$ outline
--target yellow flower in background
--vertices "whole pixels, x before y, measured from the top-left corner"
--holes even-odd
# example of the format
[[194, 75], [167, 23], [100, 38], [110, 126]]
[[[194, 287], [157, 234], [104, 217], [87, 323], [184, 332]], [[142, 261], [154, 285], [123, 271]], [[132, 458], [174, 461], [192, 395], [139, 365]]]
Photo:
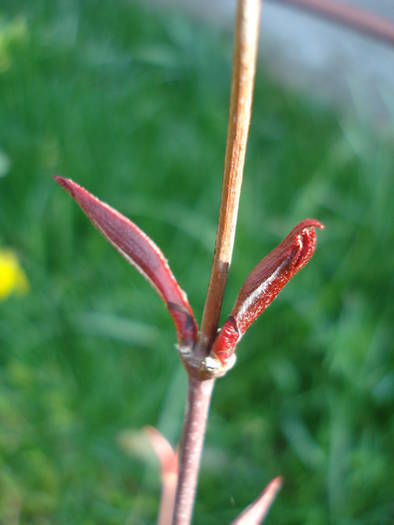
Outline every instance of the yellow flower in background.
[[19, 263], [17, 256], [10, 250], [0, 250], [0, 300], [4, 300], [11, 294], [14, 292], [18, 294], [24, 294], [28, 292], [29, 288], [29, 284], [25, 274]]

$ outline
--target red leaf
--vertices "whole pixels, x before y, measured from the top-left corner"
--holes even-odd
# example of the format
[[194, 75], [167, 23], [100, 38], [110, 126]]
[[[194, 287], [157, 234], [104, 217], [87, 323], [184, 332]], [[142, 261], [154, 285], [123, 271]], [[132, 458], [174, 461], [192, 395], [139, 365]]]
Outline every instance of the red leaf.
[[156, 429], [152, 427], [145, 427], [145, 432], [152, 447], [157, 456], [160, 464], [162, 489], [159, 513], [157, 521], [158, 525], [170, 525], [175, 501], [176, 488], [178, 479], [178, 451], [174, 451], [167, 439]]
[[156, 290], [166, 305], [173, 319], [177, 333], [179, 346], [193, 346], [197, 339], [198, 329], [193, 313], [186, 296], [174, 277], [162, 252], [153, 241], [132, 222], [117, 211], [93, 196], [86, 190], [71, 180], [58, 177], [54, 177], [55, 181], [69, 193], [85, 213], [92, 223], [126, 260], [136, 268], [150, 283]]
[[218, 359], [223, 364], [227, 362], [234, 352], [237, 345], [242, 336], [250, 326], [272, 302], [291, 278], [306, 265], [314, 253], [316, 245], [316, 239], [315, 228], [324, 229], [323, 225], [316, 220], [308, 219], [298, 224], [282, 242], [282, 243], [260, 262], [250, 274], [241, 289], [231, 314], [215, 340], [212, 350], [212, 355]]

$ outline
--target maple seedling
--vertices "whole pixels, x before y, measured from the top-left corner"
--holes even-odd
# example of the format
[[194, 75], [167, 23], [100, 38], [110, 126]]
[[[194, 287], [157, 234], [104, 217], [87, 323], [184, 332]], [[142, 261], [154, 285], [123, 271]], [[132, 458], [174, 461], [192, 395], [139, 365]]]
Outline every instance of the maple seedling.
[[[133, 222], [70, 179], [54, 176], [55, 181], [68, 192], [93, 224], [119, 253], [147, 279], [162, 299], [174, 323], [177, 336], [177, 348], [188, 377], [188, 390], [183, 431], [178, 457], [163, 436], [151, 429], [146, 433], [158, 456], [161, 466], [163, 487], [159, 521], [161, 525], [188, 525], [191, 520], [210, 401], [215, 380], [228, 372], [235, 363], [235, 351], [243, 335], [272, 302], [291, 278], [309, 262], [316, 249], [316, 229], [322, 229], [324, 225], [313, 219], [307, 219], [297, 224], [284, 240], [256, 266], [244, 282], [230, 314], [220, 331], [218, 327], [225, 286], [232, 255], [251, 110], [255, 70], [260, 9], [260, 0], [238, 0], [237, 9], [229, 121], [222, 191], [216, 242], [211, 275], [200, 331], [185, 293], [180, 287], [159, 247]], [[263, 520], [281, 485], [281, 478], [275, 478], [255, 502], [248, 507], [233, 523], [257, 525]]]
[[[190, 364], [187, 360], [198, 340], [198, 326], [186, 295], [177, 282], [163, 254], [156, 244], [130, 220], [71, 180], [56, 176], [54, 180], [71, 195], [93, 224], [124, 258], [140, 272], [156, 290], [166, 306], [173, 320], [177, 335], [179, 352], [186, 366]], [[298, 224], [280, 244], [257, 265], [247, 278], [240, 291], [230, 315], [214, 341], [212, 348], [208, 356], [202, 360], [198, 368], [200, 376], [210, 373], [217, 377], [222, 375], [232, 367], [235, 361], [235, 350], [242, 336], [272, 302], [292, 277], [307, 264], [315, 251], [316, 243], [315, 228], [322, 229], [323, 225], [316, 220], [308, 219]]]

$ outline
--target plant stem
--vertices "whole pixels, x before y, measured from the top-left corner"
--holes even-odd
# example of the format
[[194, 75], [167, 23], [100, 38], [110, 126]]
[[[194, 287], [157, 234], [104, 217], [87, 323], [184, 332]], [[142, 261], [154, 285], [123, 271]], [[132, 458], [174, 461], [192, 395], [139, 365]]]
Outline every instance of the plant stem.
[[258, 45], [258, 41], [261, 0], [238, 0], [236, 18], [230, 105], [221, 200], [215, 249], [209, 285], [202, 320], [200, 340], [200, 346], [208, 351], [216, 334], [220, 318], [221, 309], [228, 273], [232, 257], [245, 157], [251, 112]]
[[214, 379], [210, 379], [203, 381], [193, 377], [189, 376], [188, 389], [188, 394], [181, 445], [180, 466], [173, 519], [173, 525], [185, 525], [191, 522], [198, 476], [200, 461], [203, 445], [211, 397], [214, 385]]
[[[199, 341], [194, 350], [194, 358], [197, 362], [207, 356], [217, 331], [228, 273], [232, 256], [245, 157], [250, 120], [256, 64], [261, 0], [238, 0], [237, 5], [230, 105], [222, 191], [215, 248], [209, 285], [203, 315]], [[179, 473], [173, 520], [173, 525], [189, 525], [191, 521], [197, 484], [200, 461], [205, 434], [208, 414], [215, 378], [202, 380], [188, 368], [188, 394], [181, 446]]]

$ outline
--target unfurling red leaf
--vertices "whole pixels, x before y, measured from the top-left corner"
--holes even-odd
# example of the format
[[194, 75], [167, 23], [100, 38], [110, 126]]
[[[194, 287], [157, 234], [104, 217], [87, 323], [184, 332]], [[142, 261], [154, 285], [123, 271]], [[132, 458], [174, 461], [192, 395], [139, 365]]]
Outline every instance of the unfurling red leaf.
[[72, 180], [54, 176], [55, 181], [69, 193], [85, 213], [92, 223], [126, 260], [136, 268], [150, 283], [156, 290], [166, 305], [173, 320], [176, 328], [179, 345], [183, 347], [192, 347], [198, 337], [198, 328], [193, 313], [186, 296], [173, 275], [163, 254], [154, 242], [131, 221], [114, 209], [102, 202]]
[[314, 253], [316, 245], [316, 239], [315, 228], [324, 229], [323, 225], [314, 219], [307, 219], [298, 224], [282, 242], [267, 256], [260, 262], [250, 274], [243, 285], [230, 315], [214, 342], [211, 354], [223, 364], [232, 356], [239, 341], [242, 336], [250, 326], [263, 312], [268, 307], [291, 278], [306, 265]]
[[178, 451], [174, 451], [167, 439], [156, 429], [152, 427], [145, 427], [145, 432], [152, 447], [160, 463], [162, 489], [159, 513], [157, 525], [170, 525], [175, 501], [175, 496], [178, 477]]

